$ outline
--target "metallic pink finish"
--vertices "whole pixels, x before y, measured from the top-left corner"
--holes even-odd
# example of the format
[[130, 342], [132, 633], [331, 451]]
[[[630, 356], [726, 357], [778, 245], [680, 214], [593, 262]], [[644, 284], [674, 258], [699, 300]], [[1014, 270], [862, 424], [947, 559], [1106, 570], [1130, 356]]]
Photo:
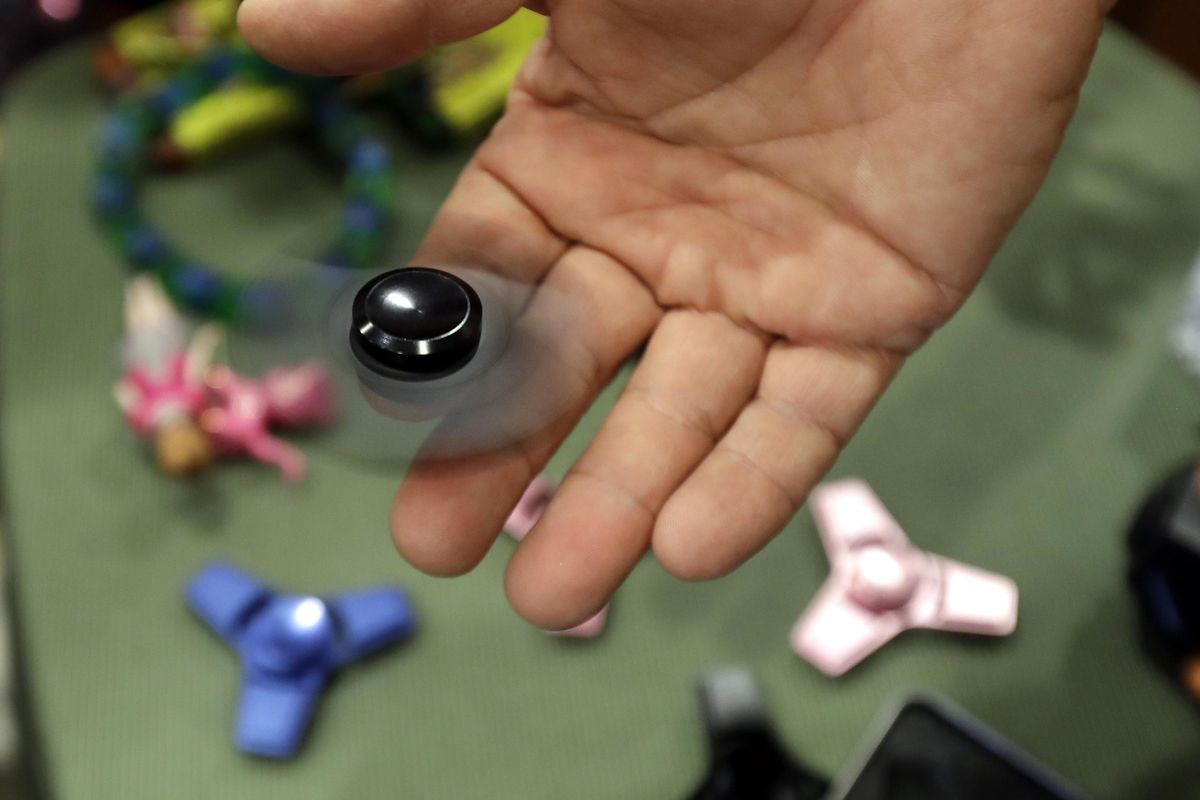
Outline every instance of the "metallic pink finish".
[[300, 480], [306, 472], [306, 461], [299, 451], [271, 434], [270, 426], [304, 427], [328, 424], [333, 418], [333, 401], [328, 376], [320, 366], [303, 365], [296, 367], [275, 369], [258, 381], [238, 375], [225, 367], [215, 367], [209, 370], [206, 380], [214, 403], [201, 414], [201, 426], [212, 438], [218, 449], [225, 454], [241, 454], [278, 467], [285, 478], [292, 482]]
[[[521, 541], [536, 524], [552, 499], [556, 489], [555, 483], [543, 475], [538, 475], [529, 485], [506, 521], [504, 528], [516, 541]], [[592, 617], [577, 626], [561, 631], [546, 631], [551, 634], [557, 636], [577, 638], [595, 638], [605, 629], [608, 613], [607, 605]]]
[[518, 541], [523, 540], [537, 522], [555, 494], [556, 484], [544, 475], [537, 475], [527, 488], [508, 518], [504, 527], [507, 532]]
[[600, 611], [579, 625], [562, 631], [546, 631], [554, 636], [571, 638], [590, 639], [599, 636], [606, 627], [609, 609], [609, 605], [605, 605]]
[[868, 485], [861, 480], [851, 479], [818, 486], [809, 500], [831, 567], [830, 576], [790, 633], [793, 650], [829, 676], [841, 676], [905, 629], [922, 628], [995, 636], [1011, 634], [1017, 623], [1018, 591], [1013, 580], [916, 549]]

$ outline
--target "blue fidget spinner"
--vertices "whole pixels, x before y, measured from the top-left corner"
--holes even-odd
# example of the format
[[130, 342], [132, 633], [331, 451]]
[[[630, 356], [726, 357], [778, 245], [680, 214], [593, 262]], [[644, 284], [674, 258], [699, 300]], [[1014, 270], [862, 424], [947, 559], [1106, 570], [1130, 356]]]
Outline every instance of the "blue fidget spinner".
[[415, 627], [415, 616], [405, 594], [393, 587], [371, 588], [343, 593], [327, 599], [276, 593], [253, 577], [219, 561], [204, 568], [192, 578], [185, 590], [186, 603], [207, 625], [238, 653], [243, 668], [234, 739], [239, 751], [270, 758], [286, 758], [294, 755], [303, 739], [324, 686], [338, 668], [411, 637]]

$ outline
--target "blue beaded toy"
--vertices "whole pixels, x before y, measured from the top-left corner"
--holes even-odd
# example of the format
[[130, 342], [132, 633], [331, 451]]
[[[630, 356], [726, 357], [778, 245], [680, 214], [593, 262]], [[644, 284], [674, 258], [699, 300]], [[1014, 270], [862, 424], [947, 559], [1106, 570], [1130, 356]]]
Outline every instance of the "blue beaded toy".
[[319, 255], [320, 264], [336, 268], [369, 268], [382, 254], [395, 204], [390, 151], [361, 115], [351, 108], [335, 80], [297, 75], [275, 67], [242, 46], [217, 49], [146, 94], [121, 97], [102, 127], [91, 197], [92, 211], [113, 245], [135, 270], [156, 272], [174, 301], [191, 312], [233, 323], [270, 322], [287, 311], [276, 307], [285, 292], [262, 281], [239, 280], [217, 274], [214, 269], [184, 254], [149, 224], [138, 205], [138, 189], [147, 165], [151, 143], [180, 111], [222, 86], [235, 81], [287, 87], [299, 93], [324, 149], [346, 167], [344, 208], [341, 225], [327, 251]]
[[336, 669], [409, 638], [415, 629], [415, 616], [403, 592], [393, 587], [371, 588], [344, 593], [328, 599], [275, 593], [251, 576], [227, 564], [215, 562], [197, 573], [185, 588], [185, 599], [190, 608], [238, 654], [243, 668], [234, 738], [237, 749], [249, 754], [271, 758], [293, 757], [302, 741], [323, 688]]

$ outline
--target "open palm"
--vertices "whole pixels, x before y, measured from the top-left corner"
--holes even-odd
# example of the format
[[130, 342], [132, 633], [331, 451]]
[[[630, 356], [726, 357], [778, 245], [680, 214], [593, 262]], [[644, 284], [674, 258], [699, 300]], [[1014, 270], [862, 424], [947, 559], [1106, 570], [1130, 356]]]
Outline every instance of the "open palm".
[[[687, 580], [721, 576], [762, 547], [792, 517], [909, 354], [959, 308], [1045, 175], [1076, 102], [1108, 2], [1091, 0], [553, 0], [533, 5], [550, 14], [550, 32], [526, 64], [503, 119], [466, 169], [422, 246], [419, 263], [472, 263], [542, 281], [574, 294], [588, 309], [577, 329], [585, 386], [560, 424], [500, 453], [415, 465], [398, 493], [391, 522], [397, 547], [414, 565], [436, 574], [464, 573], [483, 557], [517, 499], [621, 363], [648, 338], [648, 348], [614, 409], [508, 566], [507, 591], [516, 610], [539, 627], [568, 628], [600, 608], [650, 547], [667, 570]], [[245, 0], [240, 20], [250, 43], [284, 65], [326, 73], [375, 69], [413, 58], [434, 42], [464, 38], [499, 22], [521, 5], [517, 0]]]

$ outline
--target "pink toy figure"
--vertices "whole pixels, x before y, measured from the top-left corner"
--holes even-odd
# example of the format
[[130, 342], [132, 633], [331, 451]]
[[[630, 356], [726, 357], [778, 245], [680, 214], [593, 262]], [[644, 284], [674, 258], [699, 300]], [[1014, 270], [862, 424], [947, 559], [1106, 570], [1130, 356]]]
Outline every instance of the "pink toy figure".
[[306, 472], [306, 460], [297, 450], [271, 434], [270, 425], [297, 428], [324, 425], [333, 420], [333, 397], [328, 376], [323, 368], [313, 363], [298, 366], [274, 369], [257, 381], [238, 375], [225, 366], [213, 367], [207, 372], [206, 383], [214, 402], [200, 415], [201, 427], [213, 440], [219, 451], [225, 454], [243, 454], [278, 467], [286, 480], [293, 482], [300, 480]]
[[[521, 541], [535, 525], [553, 497], [556, 487], [553, 481], [540, 474], [529, 485], [505, 523], [505, 529], [516, 541]], [[605, 629], [608, 613], [607, 605], [596, 614], [575, 627], [562, 631], [549, 631], [552, 635], [577, 638], [595, 638]]]
[[820, 485], [813, 491], [810, 502], [831, 567], [831, 575], [791, 632], [793, 650], [831, 677], [839, 677], [904, 630], [922, 628], [996, 636], [1012, 633], [1017, 621], [1017, 587], [1010, 579], [916, 549], [868, 485], [860, 480], [852, 479]]
[[125, 338], [123, 342], [124, 373], [114, 390], [115, 399], [135, 433], [153, 443], [156, 460], [164, 471], [176, 475], [191, 474], [209, 466], [214, 456], [212, 443], [195, 422], [207, 402], [202, 378], [219, 340], [217, 329], [208, 326], [200, 328], [188, 343], [188, 326], [177, 313], [155, 277], [141, 274], [127, 285], [125, 296]]

